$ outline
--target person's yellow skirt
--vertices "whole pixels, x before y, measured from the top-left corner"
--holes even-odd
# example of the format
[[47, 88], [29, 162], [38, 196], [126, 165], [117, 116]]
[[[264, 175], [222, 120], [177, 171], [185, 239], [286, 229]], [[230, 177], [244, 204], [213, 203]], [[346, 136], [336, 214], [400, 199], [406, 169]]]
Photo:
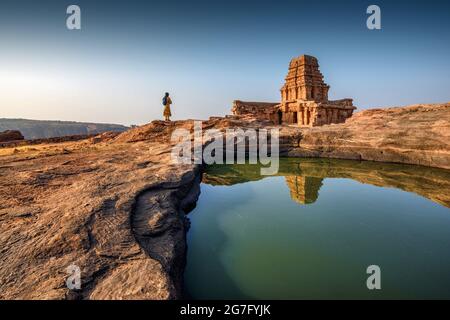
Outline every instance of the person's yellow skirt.
[[170, 105], [166, 105], [163, 112], [164, 117], [169, 117], [171, 116], [171, 112]]

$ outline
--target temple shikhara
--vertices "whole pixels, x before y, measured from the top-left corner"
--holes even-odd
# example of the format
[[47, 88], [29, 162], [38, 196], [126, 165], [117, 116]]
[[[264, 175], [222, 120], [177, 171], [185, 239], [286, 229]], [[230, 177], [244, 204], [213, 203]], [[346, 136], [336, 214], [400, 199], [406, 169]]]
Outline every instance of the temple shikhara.
[[341, 123], [351, 116], [356, 107], [353, 106], [352, 99], [328, 100], [328, 93], [329, 87], [324, 81], [316, 58], [308, 55], [303, 55], [291, 60], [285, 82], [281, 89], [281, 103], [253, 102], [247, 102], [238, 100], [234, 101], [232, 111], [234, 115], [241, 115], [250, 114], [262, 119], [269, 120], [276, 124], [292, 124], [302, 126], [318, 126], [335, 123]]

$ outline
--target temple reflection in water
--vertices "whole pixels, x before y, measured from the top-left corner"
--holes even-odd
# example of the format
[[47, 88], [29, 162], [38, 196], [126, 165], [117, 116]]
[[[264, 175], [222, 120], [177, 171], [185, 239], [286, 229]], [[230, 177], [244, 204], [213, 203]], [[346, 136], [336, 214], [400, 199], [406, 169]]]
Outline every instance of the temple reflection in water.
[[[282, 158], [277, 176], [284, 176], [289, 189], [291, 199], [297, 203], [304, 205], [312, 204], [318, 200], [321, 187], [325, 178], [348, 178], [366, 184], [382, 187], [391, 187], [418, 194], [444, 206], [450, 207], [450, 171], [448, 170], [410, 165], [361, 161], [326, 159]], [[260, 165], [218, 165], [208, 166], [203, 177], [203, 183], [214, 185], [231, 185], [264, 179], [270, 176], [260, 176]]]
[[309, 204], [313, 203], [318, 199], [319, 193], [320, 187], [321, 189], [323, 178], [310, 177], [306, 176], [305, 177], [299, 176], [286, 176], [285, 179], [288, 186], [290, 190], [290, 195], [293, 200], [301, 204]]

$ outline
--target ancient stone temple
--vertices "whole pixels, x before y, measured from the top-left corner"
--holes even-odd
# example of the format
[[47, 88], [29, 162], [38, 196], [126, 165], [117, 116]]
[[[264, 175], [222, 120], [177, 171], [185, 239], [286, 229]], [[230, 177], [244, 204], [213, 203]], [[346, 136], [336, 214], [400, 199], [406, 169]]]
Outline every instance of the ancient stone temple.
[[235, 101], [232, 110], [233, 114], [238, 115], [251, 114], [259, 118], [270, 120], [276, 124], [293, 124], [301, 126], [318, 126], [335, 123], [341, 123], [351, 116], [356, 107], [353, 106], [352, 99], [345, 99], [333, 101], [328, 100], [328, 91], [330, 87], [324, 82], [323, 77], [320, 71], [317, 59], [311, 56], [304, 55], [291, 60], [285, 82], [281, 89], [281, 103], [253, 102]]

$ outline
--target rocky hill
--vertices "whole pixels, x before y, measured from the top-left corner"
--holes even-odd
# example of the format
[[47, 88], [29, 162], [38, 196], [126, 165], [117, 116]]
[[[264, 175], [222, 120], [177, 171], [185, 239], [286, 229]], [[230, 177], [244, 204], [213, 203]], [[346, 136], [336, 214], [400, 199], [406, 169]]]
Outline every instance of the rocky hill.
[[18, 119], [8, 119], [0, 118], [0, 132], [8, 130], [17, 130], [21, 132], [27, 140], [32, 139], [40, 139], [66, 136], [81, 135], [87, 135], [96, 134], [108, 131], [113, 131], [122, 132], [128, 129], [128, 127], [120, 125], [112, 124], [88, 123], [65, 121], [57, 121]]

